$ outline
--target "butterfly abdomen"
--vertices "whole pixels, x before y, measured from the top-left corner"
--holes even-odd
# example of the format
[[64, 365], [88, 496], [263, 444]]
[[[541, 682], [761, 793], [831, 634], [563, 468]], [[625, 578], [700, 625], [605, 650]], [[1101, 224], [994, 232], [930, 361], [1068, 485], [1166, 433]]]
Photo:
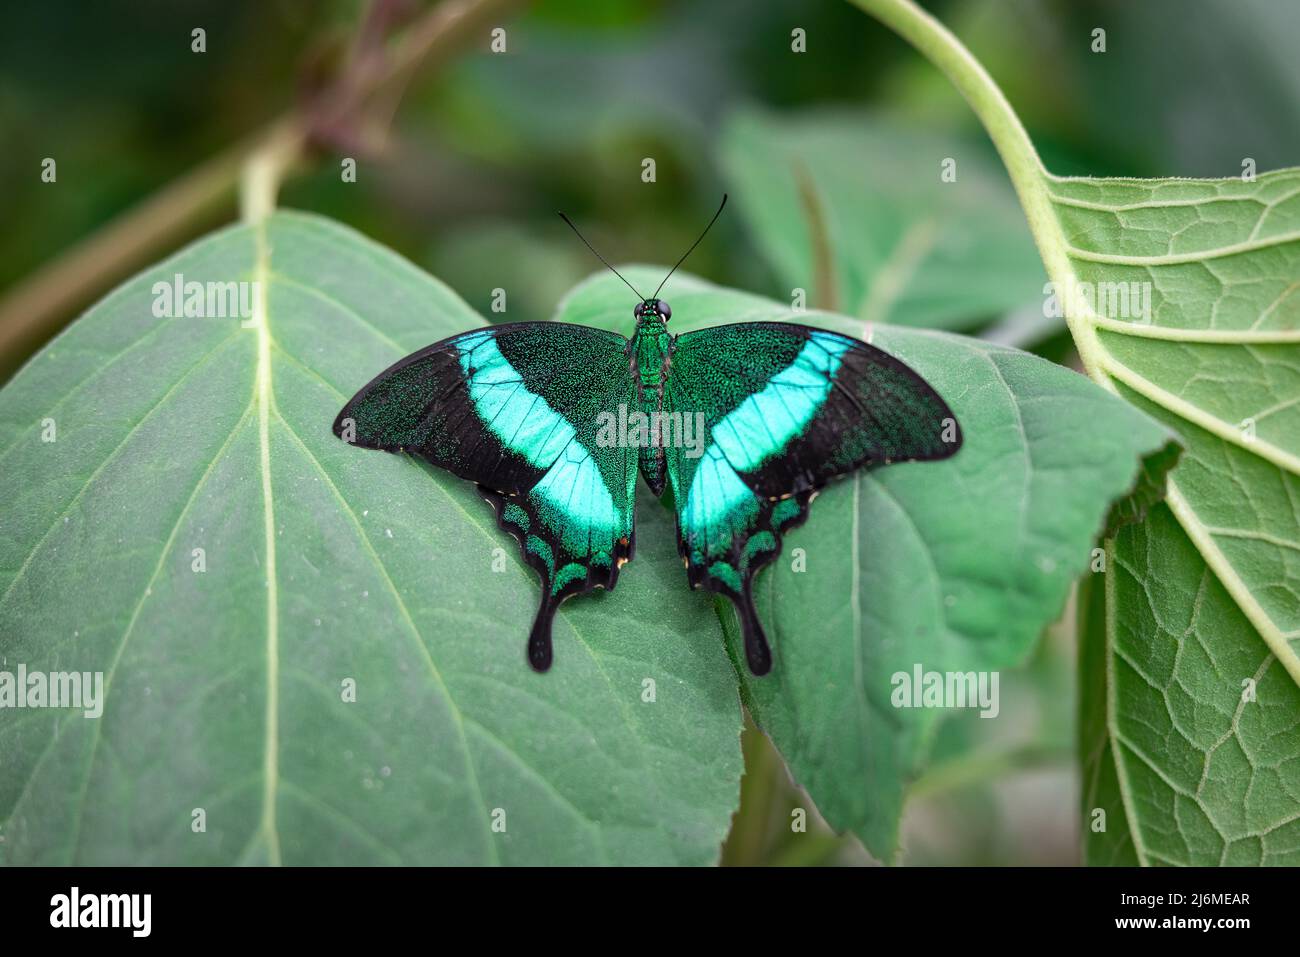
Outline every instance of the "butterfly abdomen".
[[661, 379], [656, 385], [642, 389], [640, 393], [640, 409], [644, 417], [643, 421], [650, 424], [639, 448], [639, 470], [656, 498], [662, 494], [667, 480], [667, 466], [663, 442], [665, 434], [659, 424], [664, 412], [664, 384]]
[[640, 449], [639, 462], [639, 469], [652, 493], [657, 497], [662, 495], [666, 482], [666, 466], [664, 454], [662, 448], [644, 447]]
[[639, 328], [630, 347], [632, 357], [631, 370], [637, 384], [639, 409], [643, 418], [639, 421], [647, 425], [638, 444], [638, 467], [647, 484], [655, 496], [662, 495], [667, 478], [662, 429], [654, 427], [665, 411], [664, 406], [665, 385], [669, 374], [672, 337], [660, 323], [655, 329]]

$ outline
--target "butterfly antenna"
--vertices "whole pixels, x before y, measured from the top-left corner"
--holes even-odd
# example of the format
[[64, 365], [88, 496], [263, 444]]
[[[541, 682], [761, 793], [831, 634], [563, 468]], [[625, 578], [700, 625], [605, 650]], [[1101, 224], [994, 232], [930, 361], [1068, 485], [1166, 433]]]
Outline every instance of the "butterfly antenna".
[[660, 284], [651, 299], [657, 299], [659, 292], [667, 281], [675, 271], [686, 259], [690, 254], [699, 244], [712, 226], [716, 222], [726, 204], [728, 196], [724, 193], [721, 204], [711, 220], [697, 239], [672, 268], [668, 274]]
[[642, 302], [647, 301], [626, 278], [621, 275], [585, 238], [569, 218], [563, 212], [559, 212], [559, 215], [578, 237], [603, 264], [629, 287], [637, 296]]

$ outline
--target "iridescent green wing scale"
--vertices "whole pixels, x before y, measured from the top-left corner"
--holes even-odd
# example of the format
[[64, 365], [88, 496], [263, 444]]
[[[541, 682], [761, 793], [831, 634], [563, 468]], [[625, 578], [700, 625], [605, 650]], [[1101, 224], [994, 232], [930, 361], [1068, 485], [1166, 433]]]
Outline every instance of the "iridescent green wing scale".
[[540, 605], [528, 642], [528, 660], [541, 672], [552, 664], [551, 623], [560, 602], [576, 593], [615, 586], [620, 568], [634, 553], [634, 493], [638, 450], [596, 442], [600, 413], [635, 404], [635, 385], [629, 372], [628, 339], [615, 333], [570, 324], [546, 322], [507, 324], [464, 333], [433, 344], [399, 361], [359, 391], [340, 412], [334, 424], [335, 435], [362, 447], [410, 453], [476, 483], [497, 512], [499, 523], [518, 540], [525, 560], [538, 572], [543, 586]]
[[664, 407], [672, 416], [701, 414], [704, 426], [702, 443], [666, 443], [667, 468], [676, 508], [680, 550], [686, 562], [689, 583], [728, 596], [738, 609], [750, 671], [759, 676], [771, 669], [771, 653], [752, 601], [752, 581], [757, 570], [780, 554], [782, 532], [806, 519], [809, 502], [831, 479], [854, 470], [904, 461], [941, 459], [956, 453], [962, 438], [952, 411], [923, 378], [899, 360], [854, 338], [799, 325], [763, 322], [719, 326], [680, 335], [673, 343]]

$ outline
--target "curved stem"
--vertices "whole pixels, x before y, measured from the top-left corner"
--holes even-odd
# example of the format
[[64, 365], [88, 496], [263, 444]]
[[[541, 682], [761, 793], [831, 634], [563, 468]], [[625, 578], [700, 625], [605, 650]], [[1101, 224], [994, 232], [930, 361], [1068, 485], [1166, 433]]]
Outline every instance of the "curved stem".
[[304, 143], [304, 134], [296, 124], [286, 124], [284, 128], [274, 131], [259, 148], [251, 153], [240, 171], [239, 197], [240, 217], [245, 224], [255, 225], [274, 213], [279, 187], [300, 156]]
[[1027, 744], [1018, 747], [999, 751], [979, 752], [962, 756], [929, 768], [908, 786], [907, 798], [927, 797], [999, 780], [1017, 772], [1069, 767], [1075, 756], [1071, 749], [1039, 744]]
[[939, 21], [910, 0], [850, 0], [854, 4], [895, 31], [938, 67], [962, 94], [987, 130], [1007, 169], [1025, 213], [1035, 241], [1066, 312], [1067, 322], [1088, 375], [1111, 392], [1117, 391], [1101, 364], [1103, 352], [1088, 314], [1072, 296], [1074, 272], [1067, 253], [1067, 243], [1055, 213], [1047, 184], [1050, 178], [1021, 122], [997, 84], [959, 39]]

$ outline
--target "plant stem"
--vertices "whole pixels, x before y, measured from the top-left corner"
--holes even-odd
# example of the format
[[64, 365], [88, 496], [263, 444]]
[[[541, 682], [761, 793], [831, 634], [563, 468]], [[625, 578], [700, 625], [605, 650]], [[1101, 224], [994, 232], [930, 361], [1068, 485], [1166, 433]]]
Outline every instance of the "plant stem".
[[[75, 245], [47, 265], [14, 286], [0, 303], [0, 376], [7, 374], [54, 334], [77, 311], [114, 282], [158, 253], [189, 237], [230, 201], [244, 156], [254, 147], [241, 143], [181, 177]], [[261, 142], [261, 134], [251, 142]]]
[[389, 116], [405, 87], [423, 71], [444, 64], [471, 36], [522, 4], [524, 0], [447, 0], [432, 9], [405, 31], [389, 55], [377, 67], [371, 59], [357, 58], [357, 72], [344, 75], [320, 98], [303, 110], [289, 111], [246, 140], [187, 173], [116, 218], [13, 287], [0, 303], [0, 378], [5, 377], [76, 314], [122, 278], [185, 239], [195, 235], [232, 204], [241, 177], [254, 159], [276, 153], [282, 174], [298, 167], [319, 134], [342, 123], [353, 122], [372, 104]]
[[832, 833], [810, 833], [802, 836], [800, 840], [790, 842], [773, 856], [768, 863], [770, 867], [807, 867], [828, 865], [842, 851], [846, 844], [846, 839]]
[[240, 172], [239, 202], [241, 221], [253, 226], [273, 214], [280, 185], [299, 157], [303, 146], [303, 132], [295, 125], [288, 126], [267, 138], [260, 148], [251, 153]]
[[1067, 321], [1085, 369], [1091, 378], [1112, 392], [1117, 391], [1102, 366], [1103, 351], [1089, 316], [1077, 310], [1070, 294], [1074, 272], [1067, 253], [1068, 245], [1053, 207], [1047, 183], [1051, 175], [1046, 171], [1026, 130], [999, 87], [965, 46], [942, 23], [910, 0], [849, 0], [899, 34], [942, 71], [965, 98], [986, 129], [1007, 168], [1048, 273], [1064, 303]]
[[1038, 745], [1026, 745], [1018, 748], [963, 756], [932, 767], [911, 783], [906, 792], [909, 799], [929, 796], [970, 786], [1015, 772], [1067, 766], [1076, 756], [1070, 749]]
[[799, 163], [793, 168], [797, 180], [800, 202], [808, 228], [813, 268], [813, 285], [810, 304], [813, 308], [834, 312], [839, 311], [838, 288], [835, 272], [835, 263], [823, 208], [811, 175], [804, 164]]

